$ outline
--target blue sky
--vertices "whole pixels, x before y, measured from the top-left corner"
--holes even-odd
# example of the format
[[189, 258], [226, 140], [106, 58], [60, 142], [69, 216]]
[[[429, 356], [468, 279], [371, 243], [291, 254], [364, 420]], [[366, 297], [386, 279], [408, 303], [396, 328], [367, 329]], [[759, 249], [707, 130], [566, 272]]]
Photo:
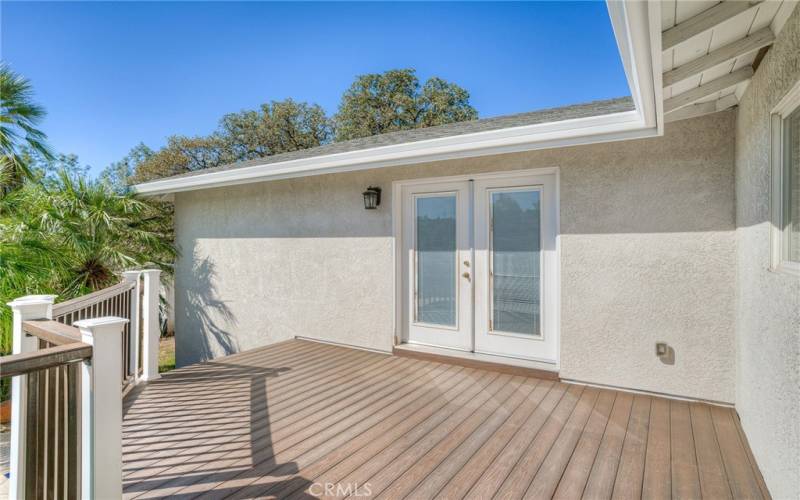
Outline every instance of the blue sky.
[[260, 103], [289, 97], [322, 105], [330, 115], [336, 111], [341, 94], [358, 74], [410, 67], [416, 68], [421, 81], [435, 75], [465, 87], [482, 118], [629, 94], [604, 2], [450, 3], [271, 3], [116, 2], [47, 3], [2, 1], [1, 58], [33, 82], [37, 99], [49, 112], [43, 127], [56, 151], [76, 154], [96, 173], [141, 141], [156, 149], [172, 134], [197, 135], [212, 132], [223, 113], [256, 108]]

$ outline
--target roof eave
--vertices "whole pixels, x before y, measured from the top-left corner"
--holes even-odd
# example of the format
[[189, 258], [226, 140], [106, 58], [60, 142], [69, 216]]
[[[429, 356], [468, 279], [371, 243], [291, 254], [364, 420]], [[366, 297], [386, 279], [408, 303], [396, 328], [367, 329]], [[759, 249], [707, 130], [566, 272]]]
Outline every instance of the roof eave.
[[597, 117], [570, 120], [572, 126], [568, 128], [555, 127], [567, 122], [555, 122], [541, 125], [553, 126], [523, 135], [512, 135], [498, 134], [510, 129], [415, 142], [268, 164], [243, 167], [194, 175], [189, 177], [171, 178], [149, 182], [135, 186], [136, 192], [147, 195], [157, 195], [247, 183], [414, 164], [453, 159], [491, 155], [637, 138], [656, 135], [658, 130], [643, 128], [636, 110]]
[[623, 140], [653, 136], [663, 134], [663, 117], [661, 107], [661, 49], [660, 10], [649, 3], [632, 0], [608, 0], [608, 9], [636, 109], [630, 111], [425, 140], [274, 163], [260, 164], [199, 174], [187, 177], [168, 178], [136, 185], [132, 188], [142, 195], [163, 195], [172, 193], [254, 182], [404, 165], [444, 160]]

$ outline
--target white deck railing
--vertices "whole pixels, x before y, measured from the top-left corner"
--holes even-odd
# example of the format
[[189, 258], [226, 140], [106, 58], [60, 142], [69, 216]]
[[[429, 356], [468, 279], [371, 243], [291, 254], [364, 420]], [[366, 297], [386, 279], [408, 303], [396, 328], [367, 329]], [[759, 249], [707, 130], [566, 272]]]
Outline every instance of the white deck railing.
[[75, 299], [54, 305], [55, 295], [39, 295], [22, 297], [8, 304], [13, 310], [13, 354], [0, 359], [1, 376], [12, 376], [12, 398], [9, 498], [44, 497], [119, 498], [122, 494], [122, 390], [139, 382], [158, 378], [159, 312], [159, 270], [125, 272], [121, 283]]

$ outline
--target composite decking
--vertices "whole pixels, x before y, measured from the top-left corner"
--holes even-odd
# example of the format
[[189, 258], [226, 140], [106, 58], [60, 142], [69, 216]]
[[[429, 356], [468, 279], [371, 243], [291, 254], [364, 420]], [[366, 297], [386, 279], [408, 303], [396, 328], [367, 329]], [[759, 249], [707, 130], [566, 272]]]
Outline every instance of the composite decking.
[[296, 340], [180, 369], [129, 393], [124, 404], [123, 462], [125, 498], [247, 498], [260, 497], [283, 498], [367, 496], [393, 499], [458, 498], [756, 498], [769, 497], [734, 412], [728, 408], [608, 390]]

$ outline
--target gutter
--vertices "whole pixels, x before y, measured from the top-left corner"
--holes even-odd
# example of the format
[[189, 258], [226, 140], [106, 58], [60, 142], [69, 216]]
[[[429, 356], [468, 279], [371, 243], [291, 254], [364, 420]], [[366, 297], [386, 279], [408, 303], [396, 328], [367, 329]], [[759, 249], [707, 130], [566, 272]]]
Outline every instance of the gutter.
[[661, 93], [661, 48], [660, 11], [658, 5], [634, 0], [607, 0], [609, 13], [636, 109], [631, 111], [438, 138], [273, 163], [267, 163], [157, 180], [132, 186], [135, 192], [151, 196], [240, 184], [422, 163], [436, 161], [563, 147], [657, 136], [663, 134], [663, 115]]

